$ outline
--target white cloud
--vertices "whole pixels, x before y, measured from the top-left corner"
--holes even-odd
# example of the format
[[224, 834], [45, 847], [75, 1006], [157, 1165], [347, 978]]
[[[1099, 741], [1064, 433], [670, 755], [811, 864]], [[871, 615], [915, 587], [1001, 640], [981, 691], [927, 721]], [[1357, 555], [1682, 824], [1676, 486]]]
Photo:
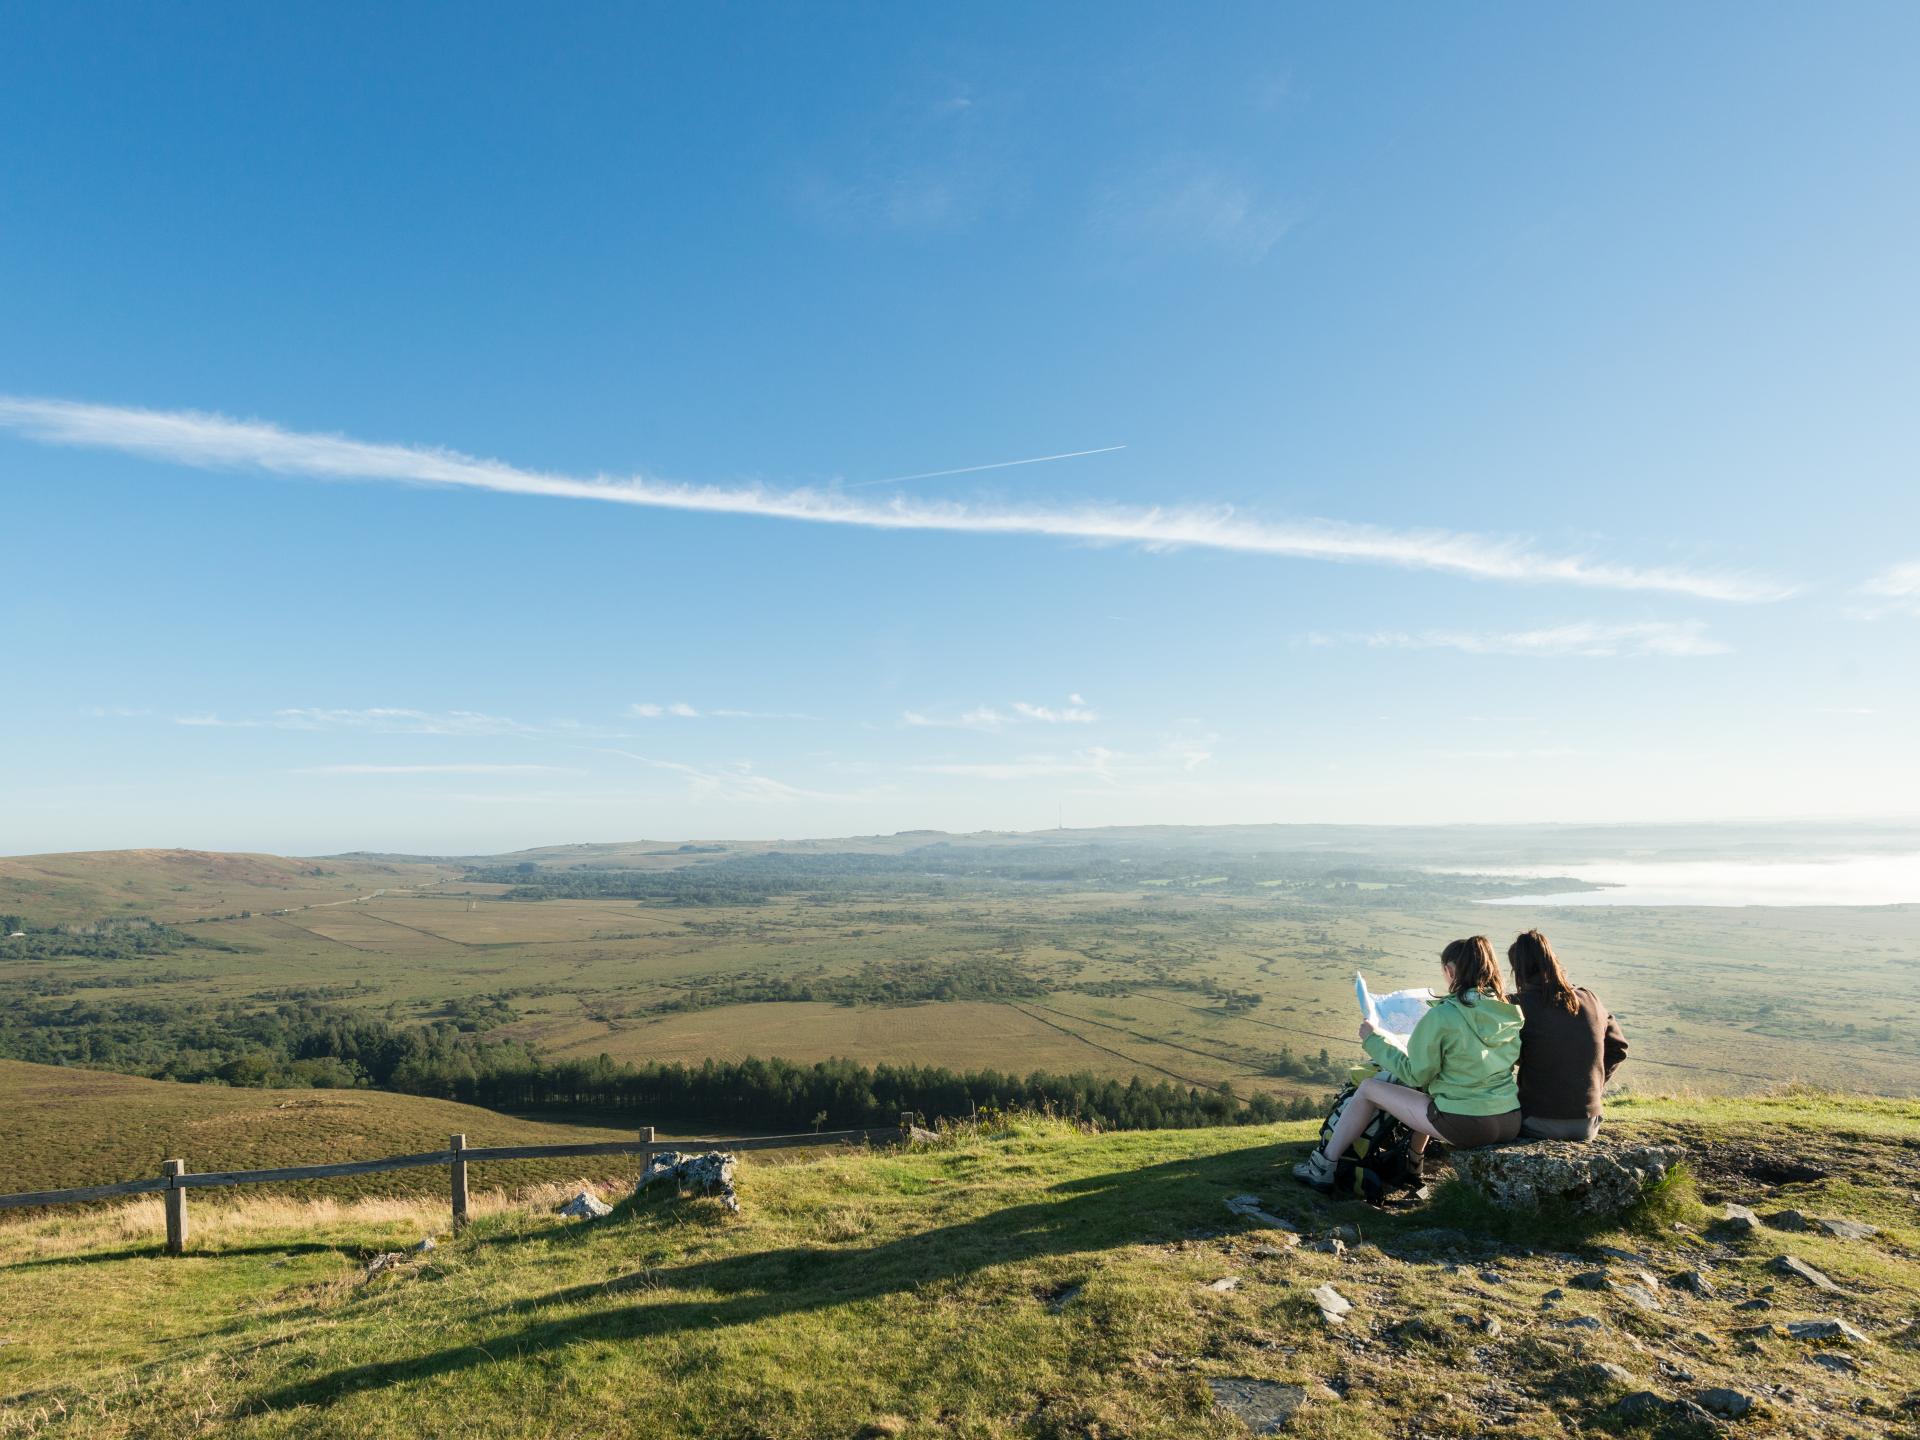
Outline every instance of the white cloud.
[[664, 705], [651, 702], [640, 702], [629, 706], [627, 714], [634, 718], [653, 719], [665, 717], [694, 719], [701, 718], [767, 720], [803, 720], [813, 718], [800, 712], [781, 712], [755, 711], [737, 708], [715, 708], [704, 711], [682, 701]]
[[92, 718], [139, 718], [149, 716], [153, 713], [150, 708], [140, 708], [121, 706], [106, 706], [97, 705], [86, 708], [83, 713]]
[[1093, 504], [1011, 506], [922, 499], [897, 494], [870, 501], [836, 490], [695, 486], [644, 478], [584, 478], [527, 470], [438, 448], [362, 442], [343, 437], [287, 431], [271, 424], [187, 411], [155, 411], [63, 401], [0, 396], [0, 423], [43, 443], [104, 448], [184, 465], [257, 470], [322, 479], [379, 480], [664, 509], [907, 531], [1039, 536], [1140, 545], [1152, 549], [1195, 547], [1281, 557], [1384, 564], [1489, 579], [1678, 593], [1727, 601], [1773, 601], [1793, 592], [1776, 582], [1733, 573], [1626, 565], [1537, 551], [1523, 540], [1432, 530], [1394, 530], [1331, 521], [1269, 522], [1241, 516], [1229, 507], [1129, 507]]
[[578, 770], [539, 764], [447, 763], [443, 764], [338, 764], [300, 768], [290, 772], [297, 774], [351, 775], [513, 774], [536, 773], [585, 773]]
[[1316, 632], [1306, 638], [1315, 647], [1357, 642], [1372, 648], [1451, 649], [1473, 654], [1552, 657], [1569, 656], [1601, 658], [1631, 656], [1697, 657], [1730, 653], [1730, 647], [1708, 636], [1703, 621], [1669, 622], [1658, 621], [1631, 623], [1580, 622], [1528, 630], [1500, 632], [1462, 632], [1433, 630], [1415, 633], [1386, 631], [1346, 637]]
[[1012, 705], [1017, 714], [1026, 719], [1049, 724], [1089, 724], [1097, 721], [1098, 715], [1082, 703], [1071, 703], [1065, 707], [1057, 708], [1015, 700]]
[[1862, 582], [1855, 592], [1872, 598], [1873, 603], [1852, 607], [1847, 611], [1854, 619], [1875, 620], [1891, 615], [1920, 616], [1920, 561], [1911, 561], [1894, 565]]
[[947, 728], [994, 731], [1025, 722], [1049, 724], [1089, 724], [1097, 722], [1098, 716], [1078, 694], [1070, 695], [1068, 706], [1056, 707], [1019, 700], [1013, 701], [1004, 709], [982, 704], [957, 715], [945, 716], [912, 710], [902, 711], [901, 722], [910, 727]]

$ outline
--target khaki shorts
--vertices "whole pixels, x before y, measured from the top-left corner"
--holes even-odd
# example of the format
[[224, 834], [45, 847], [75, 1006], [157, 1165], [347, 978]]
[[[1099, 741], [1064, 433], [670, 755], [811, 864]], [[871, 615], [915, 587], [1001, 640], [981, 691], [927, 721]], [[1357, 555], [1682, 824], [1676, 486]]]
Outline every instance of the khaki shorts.
[[1557, 1119], [1529, 1115], [1522, 1120], [1521, 1133], [1524, 1138], [1539, 1140], [1590, 1141], [1598, 1134], [1601, 1124], [1601, 1117], [1577, 1119]]
[[1523, 1114], [1518, 1108], [1503, 1114], [1480, 1116], [1455, 1114], [1439, 1110], [1430, 1096], [1426, 1114], [1427, 1121], [1447, 1145], [1460, 1149], [1474, 1149], [1512, 1141], [1519, 1137]]

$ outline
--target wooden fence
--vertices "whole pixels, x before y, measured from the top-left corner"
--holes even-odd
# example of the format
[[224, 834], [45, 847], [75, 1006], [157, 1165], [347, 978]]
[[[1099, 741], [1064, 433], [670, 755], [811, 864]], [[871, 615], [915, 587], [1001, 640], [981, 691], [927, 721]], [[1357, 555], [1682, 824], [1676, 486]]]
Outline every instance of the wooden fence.
[[0, 1194], [0, 1209], [83, 1203], [151, 1192], [164, 1194], [168, 1253], [183, 1254], [188, 1240], [187, 1193], [190, 1189], [324, 1179], [430, 1166], [448, 1166], [453, 1226], [457, 1231], [469, 1220], [468, 1166], [479, 1162], [624, 1155], [640, 1155], [643, 1171], [653, 1151], [722, 1149], [732, 1151], [843, 1143], [898, 1143], [912, 1137], [914, 1116], [903, 1113], [899, 1126], [744, 1138], [656, 1140], [654, 1126], [640, 1127], [634, 1140], [566, 1144], [469, 1147], [464, 1134], [451, 1135], [448, 1149], [372, 1160], [282, 1168], [192, 1173], [180, 1159], [165, 1160], [159, 1177], [53, 1191]]

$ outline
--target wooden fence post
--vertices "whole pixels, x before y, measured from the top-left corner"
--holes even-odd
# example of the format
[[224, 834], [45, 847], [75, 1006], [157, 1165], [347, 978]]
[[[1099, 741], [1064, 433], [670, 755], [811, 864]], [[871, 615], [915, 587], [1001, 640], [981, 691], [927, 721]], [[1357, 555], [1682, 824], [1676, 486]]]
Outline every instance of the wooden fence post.
[[170, 1181], [164, 1195], [167, 1234], [166, 1249], [169, 1254], [183, 1255], [188, 1235], [188, 1224], [186, 1208], [186, 1191], [177, 1184], [178, 1178], [185, 1173], [184, 1160], [170, 1159], [164, 1162], [162, 1174]]
[[467, 1225], [469, 1217], [469, 1205], [467, 1163], [462, 1153], [467, 1149], [465, 1134], [455, 1134], [450, 1137], [451, 1161], [451, 1197], [453, 1228], [457, 1232]]
[[651, 1163], [655, 1136], [655, 1127], [647, 1125], [638, 1127], [638, 1138], [641, 1148], [639, 1153], [643, 1176]]

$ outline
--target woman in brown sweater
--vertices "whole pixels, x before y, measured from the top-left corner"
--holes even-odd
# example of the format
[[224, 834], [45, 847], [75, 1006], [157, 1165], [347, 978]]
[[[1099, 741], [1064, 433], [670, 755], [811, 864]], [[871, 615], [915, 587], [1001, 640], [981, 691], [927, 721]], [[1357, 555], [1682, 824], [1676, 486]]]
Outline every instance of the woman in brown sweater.
[[1591, 991], [1571, 984], [1546, 937], [1536, 929], [1520, 934], [1507, 951], [1513, 977], [1512, 999], [1525, 1016], [1517, 1080], [1522, 1114], [1522, 1139], [1591, 1140], [1601, 1125], [1604, 1087], [1627, 1053], [1627, 1043], [1616, 1021]]

